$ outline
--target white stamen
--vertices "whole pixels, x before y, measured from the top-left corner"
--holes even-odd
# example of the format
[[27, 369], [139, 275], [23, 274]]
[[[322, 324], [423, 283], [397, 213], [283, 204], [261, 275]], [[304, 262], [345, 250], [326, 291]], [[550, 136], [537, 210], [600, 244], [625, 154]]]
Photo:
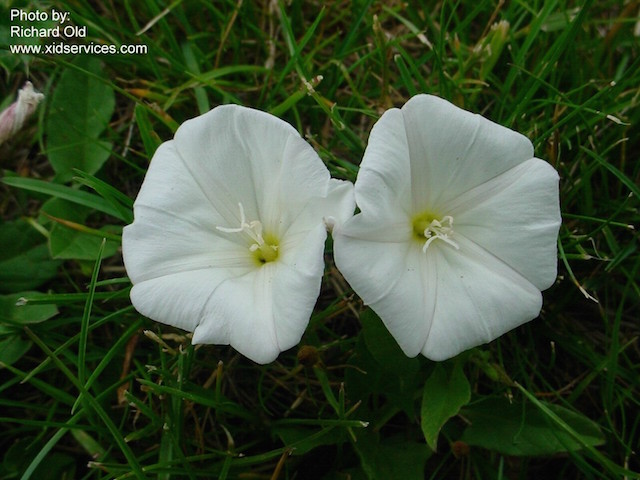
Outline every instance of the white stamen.
[[[250, 236], [256, 243], [258, 248], [265, 243], [265, 242], [262, 236], [262, 225], [260, 221], [252, 221], [247, 223], [243, 206], [241, 202], [238, 203], [240, 214], [240, 227], [226, 227], [216, 226], [217, 230], [227, 233], [238, 233], [243, 232]], [[255, 252], [255, 249], [251, 250]]]
[[429, 225], [424, 231], [424, 237], [427, 239], [422, 249], [425, 253], [428, 247], [437, 239], [441, 240], [459, 250], [459, 245], [450, 238], [454, 235], [453, 226], [453, 218], [448, 215], [443, 217], [441, 221], [433, 219]]
[[216, 226], [216, 229], [226, 233], [236, 233], [240, 232], [244, 230], [245, 226], [250, 226], [246, 223], [246, 219], [242, 203], [240, 201], [238, 204], [239, 207], [241, 220], [240, 221], [240, 227], [234, 228], [230, 228], [226, 227]]
[[266, 243], [262, 235], [262, 225], [260, 221], [255, 220], [247, 223], [243, 206], [241, 202], [238, 203], [240, 214], [240, 227], [226, 227], [216, 226], [217, 230], [227, 233], [240, 233], [242, 232], [248, 235], [254, 242], [248, 249], [252, 252], [261, 251], [264, 258], [268, 258], [274, 256], [275, 252], [278, 248], [278, 245], [270, 245]]

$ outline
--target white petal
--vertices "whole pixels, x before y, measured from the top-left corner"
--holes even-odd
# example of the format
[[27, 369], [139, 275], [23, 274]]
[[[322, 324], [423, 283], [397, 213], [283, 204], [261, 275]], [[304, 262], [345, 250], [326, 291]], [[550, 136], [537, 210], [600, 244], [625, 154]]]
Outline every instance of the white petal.
[[329, 185], [329, 189], [322, 206], [324, 223], [330, 232], [337, 225], [341, 225], [354, 215], [355, 207], [355, 202], [354, 187], [352, 183], [348, 181], [339, 180], [331, 178]]
[[[273, 361], [281, 351], [287, 350], [298, 343], [307, 325], [319, 293], [324, 265], [322, 254], [326, 232], [322, 223], [318, 223], [316, 228], [305, 236], [302, 241], [282, 245], [282, 255], [275, 261], [258, 268], [251, 264], [247, 269], [218, 267], [174, 273], [142, 281], [134, 286], [131, 294], [132, 302], [138, 311], [158, 321], [194, 332], [193, 343], [229, 344], [245, 356], [259, 363], [267, 363]], [[154, 238], [159, 232], [152, 232], [150, 236]]]
[[15, 123], [13, 132], [15, 133], [24, 123], [27, 118], [35, 111], [38, 105], [44, 98], [44, 94], [38, 92], [33, 88], [33, 84], [31, 82], [27, 81], [23, 87], [18, 93], [18, 99], [16, 103], [15, 116]]
[[[509, 330], [536, 317], [541, 309], [541, 290], [555, 279], [555, 244], [559, 223], [557, 175], [551, 167], [533, 158], [533, 147], [526, 137], [432, 96], [418, 94], [400, 110], [393, 109], [385, 113], [374, 127], [355, 187], [357, 202], [362, 211], [334, 232], [334, 252], [336, 264], [356, 293], [376, 311], [406, 354], [412, 357], [420, 352], [433, 360], [443, 360], [474, 346], [490, 341]], [[414, 214], [428, 213], [454, 217], [452, 244], [436, 238], [425, 252], [413, 236], [411, 222]], [[527, 204], [537, 212], [526, 212]]]
[[[281, 252], [286, 252], [293, 246], [306, 243], [305, 239], [311, 231], [317, 230], [319, 224], [323, 224], [328, 231], [332, 231], [334, 227], [338, 228], [343, 223], [352, 217], [355, 207], [353, 184], [347, 181], [330, 179], [327, 196], [312, 199], [291, 223], [281, 236], [284, 244]], [[323, 252], [319, 252], [320, 258]]]
[[[175, 141], [169, 141], [162, 144], [155, 153], [147, 171], [145, 178], [134, 204], [134, 218], [137, 213], [136, 209], [140, 206], [144, 206], [167, 212], [177, 217], [186, 217], [195, 224], [199, 225], [203, 228], [214, 231], [216, 226], [226, 222], [226, 218], [219, 213], [217, 205], [222, 202], [229, 202], [226, 198], [215, 198], [216, 191], [211, 191], [211, 188], [202, 186], [185, 166], [183, 159], [178, 154]], [[233, 215], [238, 216], [238, 207], [235, 203]]]
[[[177, 327], [192, 332], [203, 321], [206, 314], [204, 310], [208, 300], [218, 285], [228, 277], [228, 273], [221, 269], [203, 269], [200, 270], [181, 272], [151, 279], [135, 284], [131, 291], [131, 301], [135, 308], [142, 314], [159, 322]], [[218, 340], [214, 343], [229, 344], [225, 321], [223, 317], [210, 327], [211, 337]]]
[[[348, 182], [330, 181], [329, 172], [315, 152], [290, 125], [266, 113], [235, 106], [224, 106], [182, 124], [173, 140], [162, 145], [154, 156], [134, 207], [134, 223], [126, 227], [123, 234], [123, 254], [128, 273], [134, 284], [131, 295], [134, 306], [150, 318], [194, 332], [193, 343], [230, 344], [250, 358], [262, 363], [275, 359], [279, 352], [298, 343], [308, 322], [319, 292], [324, 267], [323, 254], [326, 232], [322, 217], [332, 216], [340, 222], [352, 215], [354, 209], [353, 188]], [[218, 227], [237, 230], [244, 215], [246, 223], [259, 221], [263, 231], [278, 238], [279, 258], [259, 267], [252, 257], [246, 232], [221, 231]]]
[[278, 263], [282, 262], [294, 269], [309, 275], [322, 276], [324, 268], [324, 244], [327, 234], [324, 225], [321, 221], [317, 221], [315, 227], [310, 230], [300, 231], [294, 233], [291, 231], [284, 237], [279, 249], [279, 254]]
[[259, 219], [266, 228], [277, 229], [282, 225], [287, 226], [312, 197], [325, 196], [328, 188], [329, 172], [313, 149], [290, 124], [267, 113], [235, 105], [225, 105], [216, 108], [205, 114], [185, 122], [175, 134], [176, 148], [186, 167], [210, 201], [228, 220], [226, 227], [236, 226], [239, 221], [237, 204], [242, 201], [247, 219]]
[[366, 304], [371, 306], [383, 321], [402, 349], [409, 356], [415, 356], [422, 350], [428, 336], [435, 299], [435, 271], [422, 252], [422, 245], [412, 239], [412, 233], [408, 220], [394, 225], [381, 223], [377, 218], [359, 213], [334, 232], [334, 254], [336, 265], [354, 290]]
[[280, 352], [275, 334], [275, 327], [271, 300], [273, 296], [272, 278], [276, 267], [272, 264], [266, 264], [262, 268], [256, 269], [243, 276], [229, 279], [221, 284], [210, 297], [202, 316], [202, 320], [194, 331], [193, 343], [219, 344], [228, 343], [245, 356], [259, 363], [267, 363], [275, 359]]
[[334, 253], [337, 266], [354, 290], [380, 317], [407, 356], [414, 356], [421, 353], [433, 360], [442, 360], [452, 357], [464, 350], [492, 340], [513, 328], [536, 317], [541, 308], [541, 295], [538, 289], [518, 273], [486, 251], [464, 238], [458, 238], [460, 251], [443, 242], [434, 241], [425, 254], [417, 241], [380, 241], [380, 237], [375, 235], [376, 222], [367, 224], [364, 215], [357, 215], [340, 229], [334, 240]]
[[361, 211], [366, 213], [380, 210], [391, 211], [393, 215], [404, 212], [406, 216], [411, 216], [410, 163], [409, 150], [403, 117], [400, 109], [390, 109], [385, 112], [372, 128], [367, 146], [359, 170], [355, 187], [356, 202]]
[[[411, 161], [411, 187], [414, 213], [419, 213], [427, 209], [438, 211], [444, 208], [450, 200], [478, 185], [533, 157], [533, 146], [525, 136], [477, 115], [464, 110], [438, 97], [427, 95], [418, 95], [411, 98], [401, 109]], [[397, 154], [405, 156], [403, 151]]]
[[134, 205], [134, 223], [125, 227], [123, 233], [123, 256], [128, 275], [134, 284], [154, 277], [213, 266], [247, 268], [253, 265], [247, 252], [245, 243], [231, 243], [215, 226], [225, 221], [208, 201], [178, 157], [173, 142], [165, 142], [156, 152]]
[[236, 275], [256, 267], [246, 244], [240, 244], [229, 241], [217, 235], [215, 229], [208, 229], [190, 219], [177, 216], [165, 211], [138, 204], [136, 208], [136, 218], [134, 223], [125, 227], [123, 233], [123, 258], [129, 277], [134, 284], [154, 278], [187, 271], [211, 268], [236, 269]]
[[480, 247], [464, 238], [458, 238], [460, 250], [456, 250], [443, 243], [426, 252], [433, 257], [437, 280], [435, 310], [427, 341], [422, 351], [425, 356], [433, 360], [444, 360], [452, 357], [465, 350], [490, 341], [526, 322], [532, 320], [540, 313], [542, 298], [540, 291], [523, 277]]
[[278, 261], [278, 270], [277, 275], [274, 279], [274, 312], [276, 312], [276, 334], [281, 351], [290, 348], [298, 343], [309, 321], [312, 312], [319, 295], [325, 265], [324, 258], [324, 245], [327, 234], [323, 224], [318, 224], [315, 228], [307, 233], [306, 237], [292, 248], [288, 245], [283, 246], [282, 262]]
[[193, 343], [228, 343], [245, 356], [261, 364], [273, 361], [280, 352], [295, 346], [303, 335], [319, 293], [323, 269], [322, 252], [326, 235], [324, 228], [321, 223], [316, 230], [309, 234], [306, 243], [295, 252], [289, 253], [287, 263], [280, 258], [242, 276], [229, 279], [222, 283], [210, 297], [203, 312], [203, 319], [194, 331]]
[[559, 201], [558, 174], [548, 163], [538, 159], [531, 159], [490, 180], [454, 200], [448, 213], [455, 219], [455, 232], [469, 238], [506, 263], [526, 278], [540, 290], [544, 290], [554, 283], [557, 272], [557, 236], [561, 221]]

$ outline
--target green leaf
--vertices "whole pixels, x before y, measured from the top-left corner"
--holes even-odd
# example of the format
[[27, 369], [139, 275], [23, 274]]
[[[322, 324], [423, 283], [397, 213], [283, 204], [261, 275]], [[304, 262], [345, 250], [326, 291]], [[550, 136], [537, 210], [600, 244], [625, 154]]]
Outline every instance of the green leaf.
[[30, 349], [32, 342], [24, 339], [17, 335], [11, 335], [0, 340], [0, 364], [11, 365], [20, 359]]
[[360, 400], [364, 400], [370, 395], [385, 395], [394, 405], [403, 410], [410, 416], [414, 416], [416, 395], [422, 388], [422, 380], [419, 375], [421, 359], [406, 357], [379, 318], [370, 309], [361, 314], [360, 318], [363, 324], [363, 331], [356, 345], [355, 354], [349, 363], [357, 368], [347, 370], [345, 383], [349, 394]]
[[75, 68], [68, 68], [62, 73], [52, 96], [50, 108], [45, 127], [47, 142], [46, 146], [49, 160], [57, 174], [57, 179], [61, 182], [69, 181], [73, 175], [73, 169], [76, 168], [91, 174], [97, 172], [110, 155], [111, 143], [98, 139], [107, 127], [114, 110], [115, 98], [113, 88], [100, 80], [103, 76], [101, 63], [98, 59], [87, 56], [78, 56], [74, 62]]
[[344, 443], [347, 439], [346, 430], [333, 427], [326, 427], [321, 429], [297, 426], [274, 426], [273, 433], [279, 436], [285, 446], [292, 449], [292, 454], [297, 456], [305, 454], [317, 447]]
[[83, 430], [77, 429], [71, 429], [70, 432], [80, 447], [82, 447], [93, 459], [97, 459], [101, 458], [105, 455], [106, 449], [91, 435], [87, 432]]
[[74, 179], [78, 182], [85, 185], [93, 189], [112, 206], [115, 210], [119, 212], [120, 218], [124, 218], [126, 223], [133, 223], [133, 214], [132, 210], [134, 201], [124, 194], [109, 184], [93, 176], [76, 169], [73, 171], [79, 176]]
[[100, 211], [126, 222], [127, 217], [124, 217], [105, 200], [100, 196], [74, 188], [45, 181], [36, 179], [16, 177], [4, 177], [1, 182], [11, 186], [52, 196], [53, 197], [67, 200], [76, 204]]
[[464, 431], [461, 440], [469, 445], [480, 447], [499, 452], [506, 455], [521, 456], [551, 455], [556, 453], [580, 450], [586, 445], [594, 446], [604, 444], [604, 438], [597, 424], [580, 414], [557, 405], [541, 402], [547, 409], [562, 420], [580, 440], [579, 441], [551, 420], [545, 413], [528, 402], [510, 402], [504, 398], [489, 398], [467, 406], [463, 411], [465, 417], [472, 422]]
[[44, 238], [26, 222], [21, 220], [10, 222], [0, 223], [0, 292], [18, 292], [36, 288], [56, 275], [60, 262], [51, 259]]
[[19, 478], [20, 473], [28, 462], [33, 449], [34, 439], [29, 437], [24, 436], [15, 440], [14, 443], [9, 445], [4, 452], [3, 460], [0, 466], [0, 471], [6, 476], [3, 478]]
[[451, 367], [444, 364], [438, 364], [431, 375], [425, 383], [422, 399], [421, 412], [421, 427], [427, 443], [432, 450], [436, 450], [438, 435], [443, 425], [452, 417], [458, 414], [460, 408], [469, 402], [471, 395], [470, 385], [464, 373], [460, 362], [455, 362]]
[[395, 340], [391, 335], [378, 316], [371, 309], [367, 309], [361, 314], [360, 319], [363, 325], [364, 340], [367, 348], [372, 355], [380, 365], [386, 370], [390, 372], [397, 373], [417, 372], [419, 369], [419, 360], [415, 358], [411, 359], [404, 354]]
[[[42, 212], [54, 218], [77, 224], [76, 228], [53, 221], [49, 237], [49, 246], [52, 257], [56, 259], [95, 260], [103, 238], [108, 238], [103, 255], [104, 259], [113, 255], [118, 251], [121, 242], [110, 239], [116, 234], [121, 233], [121, 227], [107, 225], [97, 230], [84, 228], [83, 224], [90, 213], [89, 209], [81, 208], [67, 201], [59, 199], [51, 199], [42, 206]], [[103, 230], [104, 236], [100, 235]]]
[[19, 301], [25, 297], [33, 298], [44, 297], [48, 295], [37, 292], [32, 292], [28, 291], [7, 295], [0, 295], [0, 322], [22, 325], [44, 322], [58, 313], [57, 305], [49, 304], [30, 304]]
[[422, 480], [426, 477], [424, 471], [426, 461], [430, 454], [426, 446], [422, 443], [412, 442], [404, 438], [393, 438], [381, 440], [377, 434], [370, 430], [364, 430], [358, 431], [357, 440], [353, 445], [361, 461], [361, 465], [369, 480], [384, 480], [391, 479], [414, 480]]
[[145, 106], [137, 104], [135, 108], [135, 117], [143, 144], [145, 148], [146, 155], [150, 159], [162, 142], [158, 134], [154, 131]]
[[[102, 243], [102, 238], [95, 235], [82, 232], [57, 224], [52, 229], [50, 239], [50, 250], [53, 258], [58, 259], [95, 260]], [[118, 251], [119, 243], [113, 240], [107, 240], [103, 254], [103, 258], [107, 258], [112, 256]], [[103, 227], [99, 230], [105, 231], [105, 239], [108, 234], [113, 234], [116, 228]]]
[[46, 461], [40, 465], [34, 472], [34, 478], [41, 480], [56, 480], [66, 478], [74, 478], [76, 471], [76, 460], [70, 455], [57, 452], [53, 452], [46, 457]]

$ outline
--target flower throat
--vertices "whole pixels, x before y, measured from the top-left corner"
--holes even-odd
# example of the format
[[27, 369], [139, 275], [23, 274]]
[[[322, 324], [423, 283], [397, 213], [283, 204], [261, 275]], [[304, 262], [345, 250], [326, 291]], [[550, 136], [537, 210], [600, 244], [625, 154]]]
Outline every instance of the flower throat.
[[264, 264], [278, 259], [278, 247], [277, 240], [272, 236], [267, 234], [263, 234], [262, 223], [256, 220], [247, 223], [242, 203], [238, 203], [240, 214], [240, 227], [235, 228], [231, 228], [216, 226], [216, 229], [226, 233], [244, 233], [251, 239], [249, 250], [252, 254], [254, 260], [260, 264]]
[[458, 250], [459, 246], [452, 238], [454, 234], [453, 225], [453, 217], [447, 215], [439, 219], [436, 216], [429, 213], [424, 213], [414, 217], [413, 223], [413, 235], [417, 240], [425, 242], [422, 248], [423, 252], [426, 252], [430, 245], [436, 240], [440, 240]]

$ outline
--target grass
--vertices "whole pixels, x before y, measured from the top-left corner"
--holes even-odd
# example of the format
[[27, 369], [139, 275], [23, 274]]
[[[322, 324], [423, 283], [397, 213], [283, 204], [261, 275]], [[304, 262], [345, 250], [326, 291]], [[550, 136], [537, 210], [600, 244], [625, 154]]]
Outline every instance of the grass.
[[[333, 2], [173, 1], [148, 0], [9, 2], [0, 7], [2, 106], [7, 106], [27, 78], [48, 97], [25, 128], [0, 147], [2, 169], [0, 286], [0, 479], [125, 478], [313, 479], [462, 478], [639, 478], [640, 394], [638, 204], [640, 178], [638, 1], [383, 2], [359, 0]], [[559, 239], [559, 275], [556, 284], [545, 292], [542, 316], [493, 342], [439, 365], [421, 358], [407, 360], [329, 262], [321, 296], [300, 348], [282, 353], [275, 363], [259, 367], [226, 346], [192, 346], [186, 333], [142, 318], [128, 303], [129, 284], [117, 246], [122, 227], [131, 220], [131, 207], [153, 152], [185, 120], [224, 103], [238, 103], [268, 111], [292, 123], [317, 150], [334, 176], [354, 181], [372, 124], [386, 108], [402, 105], [412, 94], [434, 93], [529, 136], [537, 154], [560, 172], [563, 221]], [[97, 62], [70, 55], [15, 55], [8, 51], [9, 8], [50, 10], [68, 11], [75, 25], [87, 26], [89, 35], [78, 43], [147, 45], [147, 54], [94, 56]], [[434, 385], [447, 401], [461, 403], [440, 431], [435, 452], [428, 447], [420, 423], [426, 385]], [[486, 428], [464, 433], [487, 405], [504, 409]], [[543, 455], [526, 440], [516, 453], [501, 443], [510, 436], [557, 445]], [[63, 108], [75, 112], [62, 129], [51, 118]], [[54, 92], [66, 85], [80, 99], [57, 98]], [[68, 146], [69, 125], [75, 125], [78, 145]], [[27, 313], [14, 305], [26, 297]]]

